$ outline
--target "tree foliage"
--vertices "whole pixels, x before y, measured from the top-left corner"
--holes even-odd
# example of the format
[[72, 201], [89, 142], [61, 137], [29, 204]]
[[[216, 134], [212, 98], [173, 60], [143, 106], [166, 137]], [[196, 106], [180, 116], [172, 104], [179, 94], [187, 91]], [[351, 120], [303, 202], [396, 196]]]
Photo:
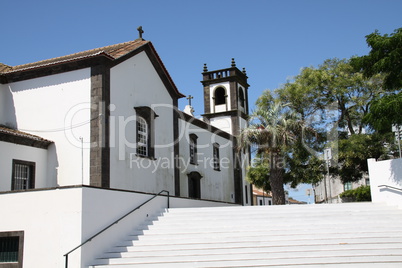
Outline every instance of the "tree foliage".
[[395, 124], [402, 126], [402, 115], [401, 117], [402, 109], [402, 92], [397, 93], [399, 94], [393, 93], [389, 94], [374, 100], [371, 104], [370, 110], [368, 114], [364, 118], [364, 122], [368, 123], [372, 127], [382, 133], [387, 133], [392, 129], [392, 125]]
[[371, 201], [371, 197], [370, 186], [361, 186], [357, 188], [352, 190], [348, 190], [340, 194], [341, 199], [345, 202], [364, 202]]
[[361, 71], [367, 77], [372, 77], [381, 73], [384, 77], [383, 87], [389, 92], [377, 97], [372, 103], [370, 111], [365, 117], [365, 122], [372, 126], [373, 128], [382, 132], [390, 131], [392, 123], [402, 125], [402, 117], [400, 116], [402, 104], [402, 94], [401, 90], [402, 86], [402, 28], [398, 28], [390, 35], [387, 34], [381, 35], [378, 31], [366, 36], [366, 41], [371, 50], [368, 55], [353, 58], [351, 62], [355, 69]]
[[[402, 105], [402, 28], [389, 35], [380, 35], [377, 31], [367, 36], [367, 42], [371, 49], [370, 53], [366, 56], [349, 59], [328, 59], [317, 67], [304, 67], [299, 74], [272, 93], [266, 90], [257, 102], [257, 110], [253, 118], [260, 120], [250, 123], [248, 134], [241, 137], [256, 145], [261, 158], [277, 157], [283, 165], [280, 170], [281, 182], [289, 182], [293, 188], [300, 183], [315, 183], [321, 179], [326, 172], [322, 154], [324, 148], [331, 148], [335, 151], [330, 172], [340, 177], [343, 182], [352, 182], [360, 179], [367, 171], [367, 158], [384, 159], [388, 157], [389, 151], [385, 145], [389, 144], [392, 137], [389, 133], [392, 124], [402, 124], [401, 110]], [[262, 160], [249, 170], [249, 179], [266, 190], [264, 182], [269, 178], [271, 187], [274, 173], [272, 162], [268, 165]], [[297, 131], [293, 128], [290, 132], [280, 132], [286, 128], [277, 118], [285, 118], [290, 114], [301, 123]], [[279, 114], [269, 114], [275, 104], [282, 104]]]
[[382, 82], [380, 75], [369, 79], [364, 78], [362, 73], [355, 72], [348, 60], [329, 59], [317, 68], [311, 67], [302, 69], [301, 73], [295, 77], [293, 81], [289, 81], [282, 87], [276, 90], [280, 99], [285, 102], [289, 102], [293, 109], [302, 115], [303, 119], [313, 122], [317, 126], [323, 121], [325, 116], [334, 106], [338, 113], [332, 113], [332, 121], [337, 123], [340, 128], [348, 130], [350, 134], [362, 133], [364, 125], [363, 118], [368, 112], [370, 102], [382, 92], [381, 84]]
[[339, 140], [338, 144], [339, 148], [338, 153], [335, 157], [335, 163], [340, 163], [331, 169], [331, 173], [339, 175], [340, 178], [343, 183], [357, 181], [362, 178], [364, 174], [368, 172], [367, 158], [373, 158], [378, 159], [386, 156], [386, 148], [384, 144], [386, 140], [385, 137], [375, 133], [373, 134], [356, 134]]
[[[256, 149], [256, 152], [263, 160], [260, 165], [249, 171], [248, 178], [264, 178], [264, 176], [253, 176], [252, 172], [259, 171], [264, 172], [269, 165], [269, 183], [273, 198], [273, 204], [285, 204], [284, 179], [285, 169], [284, 160], [286, 149], [297, 141], [303, 125], [303, 121], [294, 113], [288, 109], [287, 105], [281, 102], [274, 100], [269, 92], [264, 92], [257, 103], [257, 108], [253, 113], [249, 122], [249, 126], [243, 130], [240, 136], [240, 140], [243, 148], [250, 146]], [[270, 163], [267, 165], [263, 164]]]
[[271, 186], [270, 188], [269, 179], [270, 169], [268, 161], [265, 161], [267, 160], [260, 157], [262, 156], [256, 156], [253, 160], [253, 161], [252, 165], [248, 168], [247, 176], [247, 180], [258, 188], [262, 189], [267, 192], [267, 191], [271, 191]]
[[387, 34], [381, 35], [378, 30], [366, 36], [366, 41], [371, 50], [367, 56], [357, 57], [352, 59], [352, 65], [358, 70], [363, 72], [366, 77], [371, 77], [380, 73], [385, 74], [384, 83], [384, 87], [389, 90], [402, 89], [402, 28], [398, 28], [390, 35]]

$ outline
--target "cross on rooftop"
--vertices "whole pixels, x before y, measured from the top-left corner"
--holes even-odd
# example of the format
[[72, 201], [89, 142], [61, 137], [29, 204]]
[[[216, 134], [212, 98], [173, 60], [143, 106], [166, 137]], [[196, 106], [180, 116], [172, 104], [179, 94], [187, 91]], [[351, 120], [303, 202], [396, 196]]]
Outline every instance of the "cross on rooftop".
[[193, 96], [189, 95], [186, 99], [190, 100], [189, 101], [189, 105], [191, 106], [191, 101], [193, 98]]
[[142, 35], [144, 32], [142, 28], [142, 26], [139, 26], [137, 29], [139, 33], [139, 39], [143, 39], [142, 36]]

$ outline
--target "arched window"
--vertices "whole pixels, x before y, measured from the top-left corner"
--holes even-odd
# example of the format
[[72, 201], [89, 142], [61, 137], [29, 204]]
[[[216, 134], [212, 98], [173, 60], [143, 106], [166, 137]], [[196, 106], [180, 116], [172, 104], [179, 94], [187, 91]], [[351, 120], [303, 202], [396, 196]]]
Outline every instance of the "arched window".
[[214, 95], [215, 101], [215, 105], [219, 105], [226, 104], [226, 92], [224, 88], [222, 87], [218, 87], [215, 91]]
[[240, 87], [239, 90], [239, 95], [240, 107], [244, 109], [245, 107], [245, 100], [243, 88]]
[[192, 172], [188, 174], [188, 194], [190, 198], [195, 198], [200, 199], [201, 197], [201, 179], [202, 177], [200, 173], [196, 172]]
[[138, 156], [145, 157], [152, 159], [154, 158], [155, 149], [154, 148], [155, 126], [154, 128], [155, 120], [153, 120], [159, 116], [149, 107], [144, 106], [134, 107], [136, 114], [136, 136], [137, 140], [136, 141], [137, 149], [136, 151]]
[[148, 125], [146, 121], [143, 117], [138, 116], [137, 119], [137, 154], [141, 156], [148, 156], [148, 147], [149, 143], [148, 136], [149, 128], [148, 130]]
[[193, 164], [197, 164], [197, 141], [198, 137], [194, 134], [190, 134], [189, 141], [189, 147], [190, 163]]

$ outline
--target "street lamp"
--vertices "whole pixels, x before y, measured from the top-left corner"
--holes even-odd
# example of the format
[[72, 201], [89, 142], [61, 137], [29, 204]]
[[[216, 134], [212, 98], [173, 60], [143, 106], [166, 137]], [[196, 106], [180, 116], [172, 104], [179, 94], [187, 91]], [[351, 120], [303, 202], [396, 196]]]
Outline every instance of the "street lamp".
[[[329, 198], [331, 204], [332, 202], [331, 183], [330, 178], [330, 174], [329, 169], [330, 165], [330, 161], [332, 158], [332, 153], [331, 148], [328, 148], [324, 150], [324, 159], [326, 163], [327, 173], [327, 178], [324, 179], [325, 195], [326, 193], [326, 183], [325, 183], [328, 178]], [[328, 203], [328, 200], [327, 201]]]
[[392, 125], [392, 132], [395, 132], [395, 137], [398, 143], [399, 153], [399, 158], [402, 158], [401, 149], [401, 143], [400, 145], [401, 136], [402, 126], [397, 125], [399, 124], [396, 124]]

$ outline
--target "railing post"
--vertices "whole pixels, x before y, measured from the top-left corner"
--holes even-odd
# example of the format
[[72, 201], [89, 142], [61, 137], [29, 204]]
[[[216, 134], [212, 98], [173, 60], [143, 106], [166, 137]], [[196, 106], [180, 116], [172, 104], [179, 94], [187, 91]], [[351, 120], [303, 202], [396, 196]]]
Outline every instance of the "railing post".
[[68, 254], [66, 254], [65, 257], [65, 268], [68, 268]]
[[167, 192], [167, 206], [168, 210], [170, 207], [170, 194], [168, 190]]

